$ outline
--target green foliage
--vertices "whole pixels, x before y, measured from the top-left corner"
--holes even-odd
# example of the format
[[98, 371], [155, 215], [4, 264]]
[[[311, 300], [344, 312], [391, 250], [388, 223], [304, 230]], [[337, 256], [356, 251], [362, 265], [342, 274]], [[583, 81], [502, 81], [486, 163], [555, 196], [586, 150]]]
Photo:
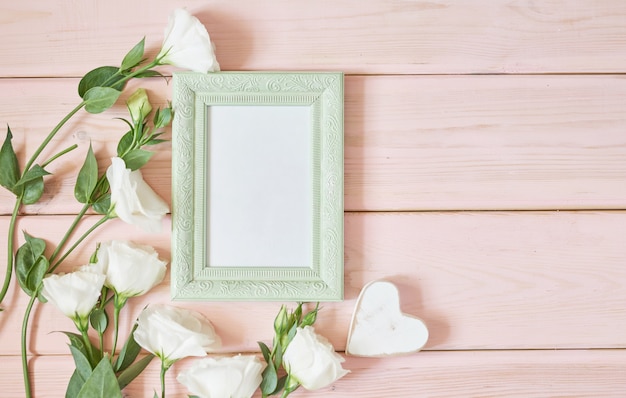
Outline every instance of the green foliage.
[[285, 306], [282, 306], [274, 321], [274, 336], [272, 350], [264, 342], [258, 342], [259, 347], [267, 365], [262, 374], [262, 381], [260, 387], [263, 397], [271, 396], [283, 392], [282, 397], [285, 397], [295, 390], [299, 387], [299, 383], [289, 377], [283, 366], [283, 355], [296, 333], [298, 328], [313, 325], [317, 318], [317, 314], [320, 308], [318, 302], [314, 309], [303, 316], [303, 303], [299, 303], [295, 310], [289, 312]]
[[19, 168], [18, 161], [11, 142], [13, 136], [9, 127], [7, 125], [7, 133], [2, 146], [0, 149], [0, 185], [19, 196], [19, 192], [15, 190], [15, 186], [19, 178]]
[[138, 376], [150, 363], [155, 357], [152, 353], [147, 355], [127, 368], [120, 373], [118, 377], [118, 382], [120, 389], [124, 388]]
[[109, 321], [108, 315], [104, 308], [100, 308], [96, 307], [92, 311], [89, 316], [89, 319], [91, 327], [100, 334], [104, 333], [108, 327]]
[[106, 214], [109, 212], [111, 205], [111, 197], [110, 193], [106, 193], [106, 194], [97, 199], [92, 206], [94, 210], [95, 211], [99, 214]]
[[18, 281], [23, 291], [30, 296], [38, 293], [39, 286], [50, 264], [44, 254], [46, 246], [45, 242], [41, 239], [32, 237], [25, 232], [24, 233], [26, 241], [18, 250], [16, 254], [16, 272]]
[[121, 92], [125, 85], [124, 76], [119, 73], [119, 69], [117, 67], [109, 66], [101, 66], [87, 73], [80, 81], [78, 87], [78, 95], [86, 101], [85, 94], [91, 89], [97, 87], [109, 87]]
[[74, 195], [77, 201], [84, 204], [91, 203], [91, 199], [98, 181], [98, 166], [96, 158], [90, 143], [90, 145], [85, 160], [78, 174], [74, 190]]
[[113, 106], [121, 94], [122, 92], [110, 87], [92, 87], [85, 93], [83, 98], [85, 102], [85, 110], [90, 113], [95, 114], [103, 112]]
[[105, 356], [91, 373], [80, 390], [77, 398], [122, 398], [121, 390], [119, 386], [109, 358]]
[[135, 149], [125, 154], [122, 158], [126, 164], [126, 168], [130, 169], [132, 171], [136, 170], [144, 166], [155, 153], [141, 149]]
[[123, 60], [119, 69], [120, 71], [124, 71], [129, 70], [139, 65], [143, 61], [145, 41], [144, 37], [140, 42], [135, 45], [126, 55]]
[[43, 177], [51, 174], [45, 170], [39, 165], [35, 164], [15, 183], [15, 186], [18, 187], [22, 186], [30, 182]]
[[31, 180], [23, 185], [22, 199], [22, 203], [26, 205], [37, 203], [41, 197], [43, 193], [44, 189], [44, 184], [43, 177], [38, 177], [38, 178]]
[[129, 334], [129, 336], [121, 351], [120, 352], [115, 364], [114, 368], [116, 372], [120, 372], [126, 369], [134, 362], [141, 350], [141, 348], [136, 342], [134, 338], [134, 332], [137, 327], [136, 323], [133, 328]]

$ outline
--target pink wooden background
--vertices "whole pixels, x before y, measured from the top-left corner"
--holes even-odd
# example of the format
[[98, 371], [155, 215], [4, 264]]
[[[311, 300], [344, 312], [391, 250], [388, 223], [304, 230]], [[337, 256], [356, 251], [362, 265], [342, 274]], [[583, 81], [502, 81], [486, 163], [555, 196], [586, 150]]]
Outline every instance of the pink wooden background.
[[[324, 304], [317, 327], [342, 352], [354, 303], [363, 284], [384, 277], [399, 285], [404, 311], [424, 318], [432, 335], [423, 353], [384, 359], [347, 358], [346, 366], [353, 372], [330, 387], [316, 392], [297, 391], [296, 397], [483, 397], [624, 396], [626, 392], [626, 108], [626, 3], [622, 0], [471, 0], [175, 1], [23, 0], [0, 3], [0, 126], [11, 125], [22, 162], [59, 119], [78, 103], [76, 88], [80, 75], [97, 66], [116, 63], [144, 34], [151, 54], [158, 50], [169, 12], [176, 7], [186, 7], [205, 23], [217, 46], [217, 56], [224, 70], [339, 70], [345, 72], [345, 302]], [[126, 113], [122, 104], [98, 116], [79, 115], [54, 140], [49, 153], [76, 143], [80, 149], [53, 167], [42, 202], [25, 208], [19, 226], [56, 243], [79, 207], [73, 202], [73, 181], [90, 141], [99, 159], [108, 159], [125, 128], [113, 118]], [[30, 350], [36, 398], [62, 396], [73, 365], [63, 336], [50, 332], [74, 327], [51, 305], [38, 305], [34, 312]], [[257, 352], [256, 340], [271, 340], [273, 318], [281, 303], [176, 303], [205, 313], [214, 323], [224, 342], [224, 353]], [[0, 317], [0, 397], [23, 397], [19, 350], [19, 336], [25, 295], [12, 288]], [[170, 258], [169, 219], [161, 235], [144, 234], [117, 221], [108, 224], [66, 262], [67, 269], [85, 262], [97, 241], [123, 237], [150, 244]], [[145, 179], [169, 202], [171, 146], [165, 143], [146, 168]], [[126, 331], [145, 303], [169, 302], [169, 278], [144, 298], [132, 301], [121, 326]], [[158, 385], [157, 365], [126, 389], [129, 397], [149, 397]], [[152, 98], [163, 105], [171, 96], [171, 85], [159, 78], [144, 81]], [[13, 200], [5, 190], [0, 191], [0, 242], [4, 242]], [[181, 362], [169, 373], [168, 386], [172, 398], [186, 395], [173, 376], [191, 362]], [[6, 246], [1, 243], [0, 258], [6, 258]]]

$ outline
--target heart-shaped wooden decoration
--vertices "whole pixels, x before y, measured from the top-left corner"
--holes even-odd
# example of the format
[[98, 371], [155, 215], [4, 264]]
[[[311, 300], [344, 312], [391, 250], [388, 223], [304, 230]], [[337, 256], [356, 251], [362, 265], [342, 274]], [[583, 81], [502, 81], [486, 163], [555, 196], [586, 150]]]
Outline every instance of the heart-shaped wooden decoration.
[[398, 355], [417, 352], [426, 344], [429, 335], [427, 327], [421, 319], [401, 312], [400, 307], [399, 293], [397, 288], [392, 282], [380, 280], [367, 284], [362, 290], [356, 304], [350, 327], [346, 349], [346, 354], [355, 356], [378, 357]]

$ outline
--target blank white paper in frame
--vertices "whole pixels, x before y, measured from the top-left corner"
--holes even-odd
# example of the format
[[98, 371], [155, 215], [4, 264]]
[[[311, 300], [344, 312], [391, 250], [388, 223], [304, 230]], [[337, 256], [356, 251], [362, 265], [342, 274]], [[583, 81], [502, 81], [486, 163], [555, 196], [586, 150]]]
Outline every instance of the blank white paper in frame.
[[177, 300], [336, 301], [343, 298], [343, 74], [336, 72], [223, 72], [206, 74], [180, 72], [173, 75], [173, 104], [175, 113], [172, 131], [172, 299]]
[[207, 241], [208, 263], [215, 267], [239, 267], [244, 266], [273, 267], [312, 267], [313, 208], [311, 140], [310, 106], [269, 106], [221, 105], [207, 107], [208, 125], [207, 222], [208, 226]]

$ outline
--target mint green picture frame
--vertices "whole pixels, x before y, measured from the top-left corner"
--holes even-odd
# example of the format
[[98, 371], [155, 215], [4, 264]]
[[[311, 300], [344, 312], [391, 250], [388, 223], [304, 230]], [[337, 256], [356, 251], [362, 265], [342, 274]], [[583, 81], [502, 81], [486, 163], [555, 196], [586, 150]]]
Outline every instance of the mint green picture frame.
[[[171, 295], [173, 300], [242, 301], [338, 301], [343, 299], [344, 284], [343, 257], [343, 74], [339, 72], [223, 72], [204, 74], [189, 72], [178, 72], [173, 75], [173, 106], [175, 113], [172, 130], [172, 228]], [[261, 112], [272, 109], [305, 109], [307, 115], [309, 153], [310, 166], [302, 177], [311, 190], [303, 195], [310, 198], [310, 211], [304, 216], [311, 230], [306, 236], [311, 261], [307, 264], [273, 266], [269, 264], [239, 264], [235, 266], [210, 263], [211, 238], [208, 233], [210, 206], [208, 190], [210, 181], [208, 168], [211, 139], [215, 132], [209, 131], [211, 113], [224, 107], [240, 107]], [[249, 167], [258, 167], [262, 160], [253, 162]], [[221, 127], [225, 132], [220, 134], [230, 134], [227, 127]], [[220, 164], [210, 166], [220, 170]], [[278, 197], [281, 192], [271, 192]], [[264, 131], [252, 131], [258, 135]]]

